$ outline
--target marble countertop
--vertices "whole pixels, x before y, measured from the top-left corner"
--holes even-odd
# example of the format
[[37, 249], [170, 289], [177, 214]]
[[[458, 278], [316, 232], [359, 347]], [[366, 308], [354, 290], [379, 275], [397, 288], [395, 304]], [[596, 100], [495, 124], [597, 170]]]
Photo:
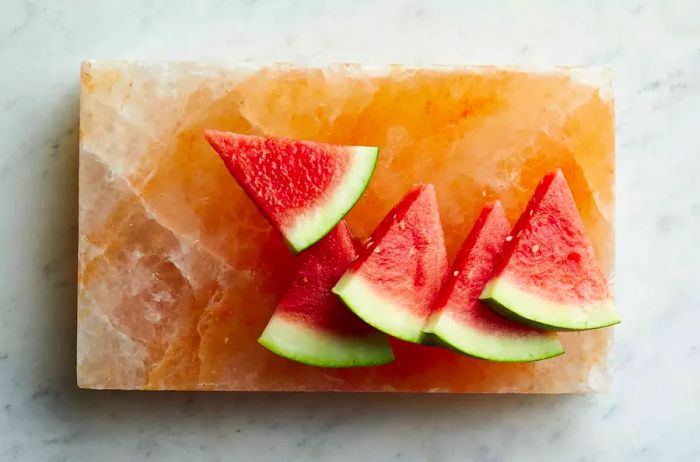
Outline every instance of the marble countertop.
[[[142, 2], [137, 0], [114, 2], [5, 0], [0, 18], [0, 134], [5, 142], [0, 158], [0, 243], [0, 460], [100, 461], [157, 460], [271, 460], [582, 461], [700, 461], [700, 296], [698, 292], [700, 205], [700, 2], [694, 1], [620, 1], [591, 6], [589, 2], [487, 2], [357, 1]], [[617, 120], [617, 300], [624, 322], [617, 330], [615, 389], [609, 394], [584, 396], [463, 396], [100, 392], [82, 391], [75, 387], [75, 310], [76, 288], [78, 70], [80, 61], [89, 58], [196, 59], [264, 63], [282, 61], [317, 64], [330, 62], [561, 65], [609, 66], [614, 71]]]

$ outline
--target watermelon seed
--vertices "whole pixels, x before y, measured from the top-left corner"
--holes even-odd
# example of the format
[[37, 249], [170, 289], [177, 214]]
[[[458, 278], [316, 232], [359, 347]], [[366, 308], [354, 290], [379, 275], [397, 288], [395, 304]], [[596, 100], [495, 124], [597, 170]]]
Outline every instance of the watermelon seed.
[[538, 253], [539, 251], [539, 244], [538, 246], [537, 244], [532, 246], [532, 252], [534, 253]]
[[453, 273], [453, 277], [454, 275], [455, 277], [459, 275], [459, 271], [455, 270]]
[[229, 343], [229, 337], [227, 337], [224, 339], [224, 343], [227, 344]]
[[482, 190], [481, 195], [482, 193], [482, 197], [486, 197], [486, 195], [487, 195], [485, 190]]
[[402, 230], [405, 230], [406, 229], [406, 225], [404, 221], [401, 221], [399, 224], [399, 228]]
[[532, 211], [534, 210], [530, 210], [529, 212], [529, 216], [532, 217], [534, 212]]
[[374, 253], [379, 254], [381, 251], [380, 247], [378, 246], [374, 249]]
[[509, 235], [507, 237], [506, 235], [505, 241], [508, 242], [512, 241], [513, 237], [514, 236]]
[[306, 277], [305, 276], [302, 280], [304, 284], [308, 283], [308, 278]]

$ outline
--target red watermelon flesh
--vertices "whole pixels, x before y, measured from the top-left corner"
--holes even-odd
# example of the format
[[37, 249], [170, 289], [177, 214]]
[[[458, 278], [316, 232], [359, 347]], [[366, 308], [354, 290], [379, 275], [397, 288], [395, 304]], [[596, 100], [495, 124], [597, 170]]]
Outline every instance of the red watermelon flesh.
[[495, 310], [516, 320], [543, 328], [555, 330], [583, 330], [608, 326], [619, 322], [606, 280], [602, 272], [571, 192], [561, 170], [555, 170], [543, 178], [509, 237], [503, 255], [481, 297]]
[[358, 316], [378, 329], [403, 340], [418, 343], [424, 342], [423, 330], [430, 314], [430, 309], [447, 269], [446, 252], [435, 191], [432, 185], [419, 185], [408, 192], [404, 198], [389, 212], [368, 240], [364, 250], [333, 289]]
[[374, 170], [378, 151], [377, 147], [344, 146], [282, 138], [266, 138], [219, 131], [207, 130], [205, 137], [224, 162], [229, 171], [274, 227], [280, 230], [290, 248], [297, 253], [316, 242], [334, 227], [353, 206], [367, 186]]
[[467, 238], [462, 245], [452, 266], [445, 279], [439, 296], [434, 306], [427, 332], [435, 335], [443, 342], [467, 355], [497, 361], [531, 361], [549, 358], [563, 353], [563, 347], [554, 333], [521, 325], [495, 313], [479, 301], [479, 296], [494, 270], [495, 265], [506, 243], [505, 239], [511, 230], [501, 203], [497, 201], [485, 206]]
[[327, 367], [346, 367], [384, 364], [393, 360], [393, 355], [386, 336], [365, 323], [352, 313], [331, 290], [356, 255], [356, 251], [352, 236], [346, 223], [342, 221], [319, 242], [299, 256], [300, 265], [291, 285], [278, 304], [271, 319], [259, 340], [262, 345], [279, 355], [305, 364]]

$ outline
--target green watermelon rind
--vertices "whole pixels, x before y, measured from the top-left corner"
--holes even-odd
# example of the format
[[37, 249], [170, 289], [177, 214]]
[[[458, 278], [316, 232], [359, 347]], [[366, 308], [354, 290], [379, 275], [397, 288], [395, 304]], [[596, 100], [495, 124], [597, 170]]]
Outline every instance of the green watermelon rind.
[[273, 353], [291, 360], [311, 366], [333, 368], [376, 366], [391, 363], [394, 359], [393, 352], [386, 336], [378, 332], [374, 332], [364, 336], [345, 336], [323, 331], [296, 321], [288, 319], [283, 316], [273, 315], [258, 341], [262, 345]]
[[528, 292], [525, 288], [503, 276], [497, 276], [489, 281], [479, 298], [496, 312], [514, 321], [541, 329], [560, 331], [577, 331], [603, 328], [618, 324], [620, 320], [615, 310], [614, 303], [611, 298], [581, 303], [562, 303], [547, 299], [539, 295]]
[[439, 342], [449, 346], [453, 350], [471, 357], [500, 362], [527, 362], [543, 360], [558, 356], [564, 353], [564, 348], [555, 333], [549, 333], [533, 332], [527, 335], [502, 333], [480, 330], [468, 324], [461, 322], [444, 313], [430, 322], [429, 333], [436, 336]]
[[416, 317], [408, 310], [395, 301], [376, 290], [368, 280], [353, 272], [346, 272], [334, 287], [332, 291], [341, 298], [351, 311], [368, 324], [385, 333], [408, 342], [422, 344], [426, 343], [426, 337], [423, 331], [425, 321]]
[[352, 151], [354, 161], [341, 180], [339, 185], [330, 193], [330, 197], [321, 204], [303, 212], [300, 216], [296, 218], [294, 224], [282, 230], [286, 243], [295, 254], [300, 252], [316, 243], [332, 230], [356, 204], [368, 186], [376, 168], [379, 151], [379, 147], [357, 146], [348, 146], [347, 148]]

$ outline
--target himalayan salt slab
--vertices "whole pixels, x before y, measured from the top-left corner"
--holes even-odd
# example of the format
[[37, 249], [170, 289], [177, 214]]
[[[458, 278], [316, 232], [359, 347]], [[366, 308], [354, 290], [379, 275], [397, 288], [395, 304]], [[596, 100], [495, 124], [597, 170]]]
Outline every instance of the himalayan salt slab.
[[561, 334], [567, 353], [554, 359], [529, 364], [502, 364], [467, 358], [445, 350], [394, 342], [396, 362], [382, 367], [334, 370], [309, 367], [276, 356], [256, 343], [296, 264], [280, 239], [250, 202], [201, 135], [205, 128], [381, 147], [377, 171], [366, 193], [347, 218], [357, 236], [366, 237], [392, 205], [416, 182], [430, 182], [436, 186], [450, 259], [471, 227], [485, 201], [499, 198], [514, 222], [543, 173], [560, 166], [565, 172], [605, 273], [612, 277], [614, 242], [614, 119], [609, 74], [595, 70], [558, 69], [533, 72], [494, 67], [378, 68], [344, 65], [323, 68], [211, 66], [193, 63], [159, 63], [91, 61], [82, 65], [80, 125], [80, 204], [77, 378], [79, 387], [98, 389], [472, 392], [562, 393], [604, 390], [608, 385], [612, 329]]

